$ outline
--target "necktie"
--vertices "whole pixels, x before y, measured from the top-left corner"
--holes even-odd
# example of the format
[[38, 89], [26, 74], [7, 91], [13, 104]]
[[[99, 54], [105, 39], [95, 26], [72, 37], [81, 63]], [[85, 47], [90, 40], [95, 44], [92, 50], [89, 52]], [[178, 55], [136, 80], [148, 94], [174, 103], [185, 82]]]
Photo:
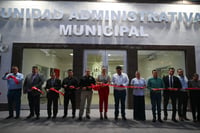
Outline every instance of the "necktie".
[[32, 74], [31, 79], [32, 83], [35, 77], [35, 74]]
[[173, 88], [173, 76], [170, 76], [170, 87]]
[[54, 86], [54, 79], [51, 80], [51, 85]]

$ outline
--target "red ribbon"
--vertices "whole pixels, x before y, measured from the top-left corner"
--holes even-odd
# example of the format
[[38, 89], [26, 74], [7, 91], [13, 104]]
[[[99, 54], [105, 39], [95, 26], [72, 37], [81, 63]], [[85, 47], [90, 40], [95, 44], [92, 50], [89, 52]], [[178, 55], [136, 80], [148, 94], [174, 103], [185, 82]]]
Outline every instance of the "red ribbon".
[[64, 96], [64, 93], [61, 92], [53, 88], [48, 89], [52, 91], [53, 91]]
[[[101, 87], [108, 86], [116, 87], [125, 88], [135, 88], [140, 89], [144, 89], [147, 87], [143, 87], [131, 86], [122, 86], [118, 85], [106, 84], [97, 85], [91, 84], [91, 86], [86, 86], [86, 88], [91, 88], [95, 91], [98, 91]], [[80, 89], [80, 87], [74, 88], [76, 87], [69, 87], [72, 89]]]
[[91, 87], [93, 90], [98, 91], [100, 89], [101, 85], [96, 85], [92, 84]]
[[7, 77], [8, 81], [11, 77], [17, 85], [18, 83], [19, 85], [19, 81], [15, 78], [17, 77], [11, 75]]
[[39, 92], [43, 95], [44, 95], [44, 92], [41, 90], [35, 87], [30, 88], [33, 90], [35, 90]]
[[166, 90], [176, 91], [180, 89], [177, 88], [154, 88], [151, 90], [155, 91]]
[[[145, 89], [147, 87], [143, 87], [131, 86], [122, 86], [118, 85], [106, 84], [97, 85], [91, 84], [91, 86], [87, 86], [86, 88], [91, 88], [95, 91], [98, 91], [101, 87], [106, 86], [116, 87], [125, 88], [141, 89]], [[177, 88], [154, 88], [151, 90], [155, 91], [166, 90], [176, 91], [180, 89]], [[200, 88], [184, 88], [187, 90], [200, 90]], [[69, 87], [72, 89], [80, 89], [80, 87], [74, 88], [76, 87]]]
[[106, 84], [97, 85], [91, 84], [91, 86], [87, 86], [87, 88], [91, 88], [95, 91], [98, 91], [101, 87], [106, 86], [118, 87], [123, 88], [135, 88], [140, 89], [144, 89], [147, 87], [143, 87], [131, 86], [122, 86], [118, 85]]
[[145, 89], [147, 87], [143, 87], [131, 86], [125, 86], [117, 85], [107, 84], [103, 84], [103, 86], [110, 86], [115, 87], [126, 88], [130, 88], [141, 89]]
[[[176, 91], [180, 89], [176, 88], [154, 88], [151, 90], [156, 91], [165, 90], [169, 90]], [[186, 88], [183, 90], [200, 90], [200, 88]]]
[[184, 88], [187, 90], [200, 90], [200, 88]]
[[[145, 89], [147, 87], [143, 87], [131, 86], [122, 86], [118, 85], [106, 84], [97, 85], [91, 84], [91, 86], [87, 86], [86, 88], [91, 88], [95, 91], [98, 91], [101, 87], [106, 86], [116, 87], [125, 88], [141, 89]], [[180, 89], [177, 88], [154, 88], [151, 90], [156, 91], [165, 90], [176, 91]], [[200, 90], [200, 88], [184, 88], [187, 90]], [[80, 89], [80, 87], [74, 88], [76, 87], [71, 87], [71, 89]]]

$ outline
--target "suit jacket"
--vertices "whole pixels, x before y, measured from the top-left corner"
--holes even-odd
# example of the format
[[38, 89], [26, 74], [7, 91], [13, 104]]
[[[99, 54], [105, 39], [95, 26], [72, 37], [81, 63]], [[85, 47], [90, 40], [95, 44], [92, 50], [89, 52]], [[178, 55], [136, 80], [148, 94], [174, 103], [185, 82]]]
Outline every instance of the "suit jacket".
[[45, 89], [48, 89], [53, 88], [57, 90], [60, 90], [61, 86], [61, 80], [56, 78], [55, 79], [54, 83], [52, 86], [51, 79], [52, 78], [48, 79], [46, 85]]
[[[182, 87], [181, 83], [178, 77], [174, 76], [173, 77], [173, 87], [171, 88], [176, 88], [181, 89]], [[170, 87], [169, 80], [169, 75], [164, 77], [163, 76], [164, 85], [165, 83], [165, 88], [169, 88]], [[166, 91], [166, 90], [165, 89], [165, 91]], [[167, 89], [167, 91], [168, 91], [168, 90]]]
[[38, 92], [36, 93], [36, 91], [34, 91], [30, 88], [35, 87], [37, 87], [35, 88], [41, 89], [43, 84], [45, 80], [43, 75], [39, 74], [36, 75], [33, 81], [32, 80], [32, 73], [31, 73], [27, 75], [24, 82], [23, 89], [24, 93], [31, 92], [35, 92], [35, 94], [41, 94]]
[[[57, 90], [60, 90], [61, 86], [61, 80], [56, 78], [54, 82], [54, 84], [52, 84], [51, 79], [52, 78], [48, 79], [46, 85], [45, 89], [47, 90], [48, 89], [53, 88]], [[47, 99], [49, 96], [49, 98], [53, 96], [54, 97], [58, 97], [59, 95], [59, 94], [53, 91], [49, 90], [47, 93]]]

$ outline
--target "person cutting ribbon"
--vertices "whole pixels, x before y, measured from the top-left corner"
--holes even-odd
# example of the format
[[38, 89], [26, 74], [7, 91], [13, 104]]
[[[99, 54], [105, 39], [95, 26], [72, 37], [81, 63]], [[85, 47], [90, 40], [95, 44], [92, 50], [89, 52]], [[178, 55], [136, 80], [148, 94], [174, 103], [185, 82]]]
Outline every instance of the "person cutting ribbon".
[[[170, 98], [172, 102], [172, 121], [177, 122], [179, 122], [176, 119], [176, 109], [177, 111], [176, 106], [178, 97], [178, 93], [180, 92], [176, 91], [182, 88], [182, 87], [181, 83], [178, 77], [174, 76], [174, 73], [175, 69], [173, 68], [169, 68], [168, 75], [164, 77], [163, 76], [163, 80], [165, 85], [166, 91], [165, 89], [163, 93], [164, 101], [164, 120], [167, 120], [168, 115], [167, 108], [169, 101]], [[175, 89], [173, 88], [177, 88], [177, 90]]]
[[179, 120], [182, 121], [187, 120], [188, 122], [189, 118], [188, 120], [186, 113], [187, 115], [187, 110], [188, 100], [189, 96], [188, 98], [188, 89], [187, 91], [188, 85], [188, 80], [186, 76], [185, 77], [183, 69], [179, 68], [177, 71], [178, 76], [177, 74], [177, 76], [179, 79], [182, 85], [182, 89], [181, 87], [178, 97], [178, 110]]
[[162, 91], [164, 87], [164, 83], [162, 79], [158, 77], [158, 73], [157, 70], [152, 70], [152, 75], [153, 77], [148, 80], [147, 87], [150, 91], [150, 96], [152, 108], [152, 112], [153, 118], [152, 122], [156, 122], [156, 109], [157, 111], [158, 118], [157, 120], [162, 123], [163, 121], [161, 119], [161, 100], [162, 98], [161, 93], [161, 89]]
[[76, 77], [74, 76], [73, 71], [72, 69], [68, 69], [67, 71], [68, 75], [67, 77], [63, 79], [62, 86], [63, 87], [65, 92], [64, 99], [64, 113], [63, 118], [66, 118], [68, 114], [68, 109], [69, 101], [71, 101], [72, 109], [72, 118], [75, 118], [76, 112], [76, 90], [78, 87], [78, 81]]
[[109, 92], [109, 88], [108, 84], [110, 83], [110, 79], [111, 80], [109, 75], [107, 75], [107, 72], [105, 67], [102, 67], [102, 71], [101, 75], [98, 75], [97, 80], [96, 79], [98, 86], [97, 84], [96, 90], [98, 90], [99, 98], [99, 107], [100, 115], [100, 119], [103, 120], [103, 113], [102, 115], [103, 109], [103, 104], [104, 106], [104, 119], [108, 119], [107, 115], [108, 107], [108, 100]]
[[3, 80], [7, 80], [8, 90], [7, 99], [8, 97], [8, 104], [9, 116], [5, 119], [9, 119], [13, 117], [13, 111], [14, 109], [13, 108], [15, 103], [16, 116], [15, 119], [18, 119], [20, 116], [21, 97], [22, 83], [22, 82], [24, 79], [24, 78], [23, 74], [22, 74], [18, 72], [18, 68], [17, 66], [13, 66], [12, 69], [12, 73], [5, 73], [5, 74], [2, 78]]
[[195, 73], [194, 72], [192, 79], [193, 80], [189, 80], [188, 85], [188, 87], [192, 88], [190, 90], [189, 88], [190, 103], [192, 112], [193, 122], [200, 122], [200, 88], [199, 90], [200, 86], [199, 74]]
[[36, 120], [39, 119], [40, 113], [40, 95], [41, 93], [37, 90], [33, 90], [32, 87], [36, 87], [36, 88], [41, 90], [42, 88], [42, 86], [45, 80], [43, 75], [39, 73], [38, 67], [37, 66], [33, 66], [32, 69], [32, 73], [28, 74], [25, 79], [23, 87], [24, 94], [28, 93], [28, 101], [30, 110], [30, 114], [27, 116], [27, 120], [28, 119], [32, 117], [36, 114]]
[[57, 78], [56, 77], [55, 73], [53, 72], [52, 71], [50, 75], [51, 77], [51, 78], [47, 80], [46, 86], [45, 89], [47, 92], [47, 112], [48, 116], [47, 119], [50, 119], [51, 117], [52, 112], [51, 110], [52, 102], [53, 104], [53, 115], [52, 119], [55, 119], [57, 115], [58, 111], [58, 103], [59, 93], [55, 91], [57, 90], [57, 91], [61, 89], [61, 80]]
[[80, 106], [79, 119], [81, 122], [84, 111], [84, 109], [86, 101], [87, 100], [86, 116], [87, 119], [90, 119], [90, 109], [92, 98], [92, 96], [93, 92], [91, 87], [92, 83], [94, 86], [96, 83], [95, 79], [90, 74], [90, 70], [88, 69], [85, 70], [85, 75], [80, 79], [80, 83], [79, 83], [81, 90], [81, 97]]
[[117, 73], [113, 74], [112, 78], [112, 82], [115, 86], [116, 85], [120, 87], [114, 87], [114, 92], [115, 108], [115, 113], [114, 111], [115, 116], [115, 120], [118, 120], [119, 110], [119, 103], [121, 100], [121, 112], [122, 120], [128, 120], [126, 119], [125, 108], [126, 92], [126, 88], [123, 86], [127, 86], [129, 83], [129, 79], [127, 75], [127, 74], [122, 72], [122, 68], [121, 66], [117, 66], [116, 68], [116, 72]]
[[[146, 83], [145, 79], [140, 76], [140, 72], [136, 71], [135, 74], [135, 78], [132, 79], [130, 84], [134, 86], [135, 88], [133, 90], [133, 118], [136, 120], [140, 120], [144, 121], [146, 120], [145, 109], [145, 100], [144, 89], [142, 89], [142, 87], [146, 87]], [[137, 87], [139, 88], [136, 88]]]

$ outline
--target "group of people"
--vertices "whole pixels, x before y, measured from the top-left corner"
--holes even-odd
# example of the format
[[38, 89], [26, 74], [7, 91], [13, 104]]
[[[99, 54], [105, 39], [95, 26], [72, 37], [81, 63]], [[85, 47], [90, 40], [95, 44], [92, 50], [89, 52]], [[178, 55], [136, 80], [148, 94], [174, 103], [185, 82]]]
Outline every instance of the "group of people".
[[168, 108], [169, 100], [171, 100], [172, 108], [172, 115], [171, 120], [175, 122], [178, 122], [176, 118], [177, 107], [178, 105], [178, 112], [179, 120], [182, 121], [186, 120], [186, 121], [190, 120], [187, 118], [186, 111], [187, 113], [188, 101], [190, 97], [190, 105], [194, 122], [200, 122], [200, 86], [199, 75], [195, 73], [192, 78], [191, 80], [188, 80], [186, 76], [184, 74], [183, 69], [179, 68], [177, 71], [177, 76], [174, 75], [175, 71], [175, 69], [173, 68], [169, 68], [168, 75], [163, 77], [164, 78], [160, 78], [159, 79], [157, 70], [152, 70], [152, 78], [148, 78], [147, 84], [145, 79], [140, 77], [140, 73], [138, 72], [135, 73], [135, 77], [131, 81], [131, 85], [136, 86], [133, 90], [134, 119], [137, 120], [145, 120], [145, 108], [144, 89], [142, 88], [148, 88], [150, 91], [150, 96], [152, 108], [152, 112], [153, 118], [152, 122], [156, 122], [156, 120], [157, 120], [162, 123], [163, 121], [161, 118], [161, 109], [162, 93], [163, 95], [163, 100], [164, 120], [168, 120]]
[[[126, 96], [126, 89], [130, 87], [129, 84], [129, 79], [126, 73], [122, 72], [122, 67], [117, 65], [116, 69], [116, 73], [111, 77], [107, 73], [106, 67], [102, 67], [102, 72], [96, 79], [90, 75], [90, 70], [86, 69], [83, 77], [78, 80], [73, 74], [72, 68], [67, 71], [68, 75], [63, 81], [57, 78], [54, 72], [50, 73], [51, 78], [46, 81], [45, 89], [47, 93], [47, 119], [56, 119], [58, 111], [58, 105], [59, 91], [62, 87], [64, 90], [64, 114], [62, 118], [66, 118], [68, 114], [68, 107], [69, 101], [71, 101], [72, 109], [72, 118], [76, 118], [76, 103], [79, 102], [80, 103], [78, 120], [83, 120], [84, 109], [87, 100], [86, 113], [86, 118], [90, 120], [90, 109], [92, 98], [94, 86], [98, 86], [99, 102], [100, 120], [108, 119], [107, 113], [108, 107], [109, 85], [114, 86], [114, 91], [115, 113], [114, 111], [115, 120], [118, 120], [119, 114], [119, 105], [121, 102], [121, 114], [122, 120], [126, 120], [125, 106]], [[200, 92], [200, 86], [199, 75], [195, 73], [192, 80], [188, 80], [184, 74], [182, 69], [177, 69], [178, 76], [174, 76], [175, 68], [169, 68], [168, 76], [163, 77], [162, 79], [158, 77], [158, 73], [157, 70], [152, 70], [152, 77], [147, 81], [140, 76], [140, 72], [137, 71], [135, 74], [135, 78], [132, 79], [130, 83], [133, 90], [133, 116], [135, 120], [146, 120], [145, 113], [145, 104], [144, 89], [147, 88], [150, 90], [150, 97], [151, 101], [153, 118], [152, 122], [156, 122], [156, 120], [163, 122], [161, 118], [161, 101], [162, 97], [161, 93], [163, 90], [164, 106], [164, 121], [168, 118], [167, 108], [170, 98], [172, 105], [172, 121], [177, 122], [176, 117], [176, 112], [177, 100], [178, 102], [178, 113], [180, 121], [189, 120], [186, 115], [187, 109], [188, 98], [190, 97], [190, 103], [194, 122], [200, 122], [200, 98], [199, 100]], [[19, 73], [17, 66], [12, 66], [12, 73], [6, 73], [2, 78], [3, 80], [7, 80], [8, 88], [8, 95], [7, 93], [9, 116], [5, 119], [9, 119], [14, 117], [13, 111], [15, 104], [16, 115], [15, 119], [19, 119], [20, 115], [21, 99], [21, 95], [22, 89], [24, 94], [27, 94], [30, 113], [27, 117], [27, 119], [31, 118], [36, 116], [36, 120], [40, 118], [40, 96], [42, 92], [42, 86], [45, 81], [44, 75], [40, 74], [37, 66], [32, 66], [32, 73], [29, 74], [24, 78], [23, 74]], [[76, 94], [77, 89], [81, 90], [80, 101], [77, 101]], [[52, 109], [52, 103], [53, 105], [53, 112]]]

